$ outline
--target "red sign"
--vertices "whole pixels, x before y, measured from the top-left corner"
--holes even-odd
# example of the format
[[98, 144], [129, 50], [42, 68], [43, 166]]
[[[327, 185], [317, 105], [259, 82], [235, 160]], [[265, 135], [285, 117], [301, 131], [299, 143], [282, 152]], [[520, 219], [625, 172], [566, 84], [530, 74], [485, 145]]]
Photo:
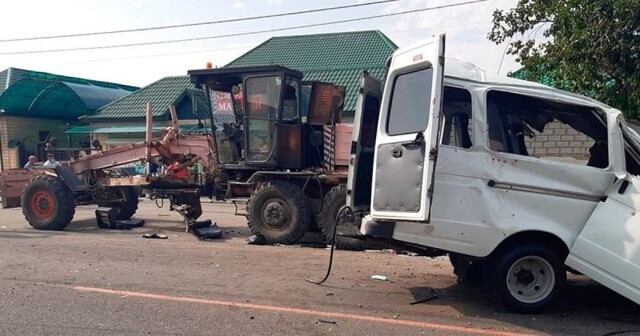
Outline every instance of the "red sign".
[[233, 113], [233, 105], [231, 97], [229, 93], [221, 92], [217, 92], [216, 90], [215, 95], [215, 113], [220, 114], [224, 114]]

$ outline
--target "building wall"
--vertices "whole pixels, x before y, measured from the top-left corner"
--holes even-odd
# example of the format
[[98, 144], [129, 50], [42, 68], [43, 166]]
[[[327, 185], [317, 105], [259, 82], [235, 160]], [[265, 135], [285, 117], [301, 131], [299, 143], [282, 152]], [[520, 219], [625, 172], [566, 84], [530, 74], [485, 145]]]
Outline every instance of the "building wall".
[[[44, 143], [41, 139], [43, 135], [53, 131], [53, 135], [59, 140], [59, 146], [68, 147], [67, 137], [64, 133], [67, 128], [66, 121], [43, 119], [8, 116], [0, 116], [0, 148], [2, 152], [2, 169], [20, 168], [22, 165], [20, 154], [26, 157], [31, 154], [37, 153], [38, 144], [44, 147]], [[9, 149], [9, 142], [12, 140], [23, 145]]]
[[548, 124], [541, 135], [536, 132], [536, 136], [531, 139], [525, 137], [525, 142], [530, 154], [539, 157], [548, 157], [552, 156], [559, 157], [572, 157], [577, 160], [586, 160], [589, 156], [589, 149], [595, 142], [585, 135], [558, 121], [555, 121]]

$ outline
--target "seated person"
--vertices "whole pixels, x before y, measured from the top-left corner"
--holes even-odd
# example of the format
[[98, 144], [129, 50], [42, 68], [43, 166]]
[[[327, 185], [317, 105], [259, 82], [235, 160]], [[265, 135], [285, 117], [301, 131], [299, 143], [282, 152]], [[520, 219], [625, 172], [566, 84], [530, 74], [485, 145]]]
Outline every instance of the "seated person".
[[52, 168], [54, 168], [62, 165], [57, 161], [55, 159], [55, 154], [51, 153], [47, 154], [47, 160], [43, 165], [43, 167]]
[[36, 156], [32, 155], [30, 157], [29, 155], [28, 161], [24, 166], [23, 168], [26, 169], [32, 169], [36, 168], [37, 164], [37, 160]]

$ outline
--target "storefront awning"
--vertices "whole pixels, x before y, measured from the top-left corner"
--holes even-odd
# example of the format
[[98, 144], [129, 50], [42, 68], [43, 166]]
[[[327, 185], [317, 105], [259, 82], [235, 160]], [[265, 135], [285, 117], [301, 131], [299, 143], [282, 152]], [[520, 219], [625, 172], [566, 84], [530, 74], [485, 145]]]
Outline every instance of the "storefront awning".
[[[111, 134], [134, 133], [146, 133], [146, 126], [113, 126], [107, 127], [85, 126], [78, 126], [70, 129], [65, 132], [67, 134]], [[152, 128], [154, 132], [159, 132], [165, 127], [161, 126], [155, 126]]]
[[26, 78], [13, 83], [0, 97], [0, 109], [8, 115], [28, 117], [63, 119], [74, 120], [83, 115], [96, 110], [105, 105], [130, 94], [131, 91], [115, 87], [102, 87], [88, 83], [83, 84], [61, 81], [46, 80], [31, 78]]

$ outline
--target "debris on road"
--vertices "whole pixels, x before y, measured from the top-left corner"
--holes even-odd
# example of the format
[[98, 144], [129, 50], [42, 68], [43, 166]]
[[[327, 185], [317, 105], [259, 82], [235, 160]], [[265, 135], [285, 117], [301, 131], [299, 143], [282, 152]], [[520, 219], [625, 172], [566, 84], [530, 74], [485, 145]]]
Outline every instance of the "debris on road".
[[247, 239], [247, 243], [249, 244], [256, 245], [266, 245], [266, 241], [264, 237], [260, 235], [256, 235], [254, 234]]
[[197, 237], [203, 240], [216, 239], [221, 237], [223, 232], [222, 229], [217, 226], [217, 223], [214, 223], [209, 219], [201, 221], [196, 221], [189, 226], [190, 231]]
[[381, 281], [387, 281], [387, 277], [383, 275], [373, 275], [372, 274], [371, 279]]
[[144, 238], [161, 239], [167, 239], [168, 237], [167, 235], [159, 233], [153, 232], [155, 233], [146, 233], [141, 236]]
[[320, 323], [334, 324], [335, 326], [337, 323], [336, 321], [332, 321], [320, 319], [317, 321]]
[[417, 299], [414, 301], [409, 304], [412, 305], [423, 303], [434, 299], [438, 297], [437, 294], [432, 294], [431, 296], [423, 298]]

